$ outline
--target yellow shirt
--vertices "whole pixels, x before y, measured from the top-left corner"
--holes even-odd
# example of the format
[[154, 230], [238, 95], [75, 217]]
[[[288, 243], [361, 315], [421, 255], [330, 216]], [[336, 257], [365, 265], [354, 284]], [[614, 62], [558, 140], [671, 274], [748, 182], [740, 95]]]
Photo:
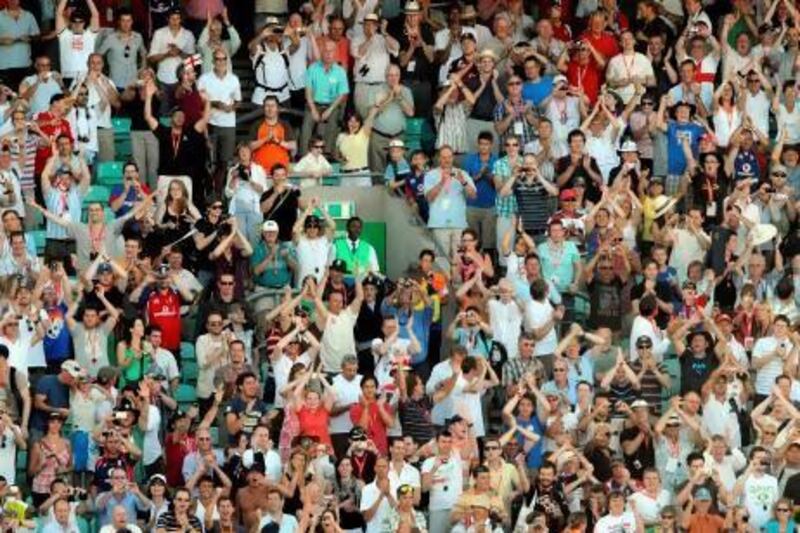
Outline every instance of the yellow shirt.
[[363, 127], [355, 134], [347, 134], [343, 133], [339, 134], [337, 141], [337, 148], [346, 161], [342, 167], [342, 171], [347, 171], [359, 169], [363, 169], [368, 167], [368, 154], [369, 138], [365, 133]]

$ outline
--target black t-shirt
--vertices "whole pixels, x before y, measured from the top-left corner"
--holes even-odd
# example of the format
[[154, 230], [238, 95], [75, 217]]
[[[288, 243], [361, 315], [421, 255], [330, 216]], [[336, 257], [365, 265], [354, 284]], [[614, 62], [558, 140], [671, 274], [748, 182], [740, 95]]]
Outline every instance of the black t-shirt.
[[[668, 303], [673, 303], [676, 298], [681, 298], [675, 291], [672, 285], [662, 281], [656, 281], [655, 290], [657, 298], [663, 302]], [[663, 329], [667, 327], [670, 318], [670, 314], [665, 312], [659, 308], [656, 318], [656, 322], [659, 327]], [[641, 299], [645, 292], [644, 281], [643, 281], [631, 289], [631, 300], [637, 300]]]
[[[641, 479], [645, 469], [655, 467], [655, 451], [653, 441], [651, 437], [645, 437], [638, 449], [632, 454], [628, 455], [623, 453], [625, 464], [633, 478], [637, 479]], [[625, 428], [620, 434], [620, 443], [635, 440], [641, 431], [639, 427], [633, 427]]]
[[[401, 76], [403, 81], [408, 80], [427, 81], [431, 81], [433, 70], [433, 65], [427, 58], [421, 46], [415, 49], [414, 54], [409, 62], [405, 67], [401, 67]], [[396, 17], [388, 27], [388, 33], [398, 41], [401, 52], [409, 50], [410, 46], [410, 42], [406, 30], [404, 17]], [[434, 46], [435, 42], [433, 32], [427, 23], [420, 23], [420, 38], [427, 46]]]
[[703, 385], [712, 373], [717, 368], [718, 362], [713, 347], [709, 347], [706, 352], [705, 357], [697, 357], [687, 348], [680, 358], [681, 380], [681, 389], [680, 394], [683, 395], [690, 391], [694, 391], [699, 393]]
[[800, 473], [798, 473], [793, 475], [788, 478], [784, 490], [782, 497], [787, 498], [792, 500], [795, 506], [800, 505]]
[[591, 309], [589, 320], [589, 329], [596, 329], [602, 327], [609, 327], [613, 332], [617, 332], [621, 330], [621, 321], [624, 313], [623, 308], [623, 304], [622, 291], [624, 284], [619, 276], [615, 276], [609, 283], [605, 283], [600, 280], [598, 276], [594, 276], [593, 280], [588, 285]]
[[[231, 399], [225, 409], [226, 418], [229, 413], [235, 414], [240, 420], [242, 424], [242, 433], [250, 436], [262, 417], [267, 413], [268, 409], [266, 404], [261, 399], [256, 399], [250, 409], [240, 394]], [[235, 434], [228, 434], [229, 444], [234, 445], [238, 442], [239, 433]]]
[[[131, 131], [150, 131], [149, 125], [144, 118], [144, 101], [137, 95], [130, 101], [122, 101], [122, 114], [131, 118]], [[160, 104], [158, 99], [154, 94], [152, 101], [152, 109], [158, 109]]]
[[[477, 120], [486, 121], [494, 121], [494, 112], [498, 102], [493, 91], [489, 81], [486, 87], [478, 97], [470, 112], [469, 117]], [[481, 84], [480, 76], [468, 80], [465, 84], [473, 93], [477, 91]]]
[[[284, 190], [275, 200], [270, 210], [264, 213], [264, 220], [273, 220], [277, 222], [279, 226], [279, 240], [284, 242], [292, 240], [292, 230], [297, 220], [297, 215], [301, 193], [299, 189], [293, 187]], [[273, 188], [270, 188], [262, 195], [260, 200], [262, 203], [273, 194]]]
[[[183, 128], [179, 136], [173, 137], [172, 128], [159, 124], [154, 133], [159, 143], [159, 162], [158, 171], [159, 175], [176, 176], [190, 175], [193, 179], [200, 179], [202, 174], [200, 171], [205, 164], [206, 138], [193, 128]], [[207, 191], [198, 191], [193, 188], [193, 198], [198, 198]], [[177, 152], [174, 144], [177, 140]], [[195, 183], [195, 188], [200, 184]]]
[[[214, 266], [209, 258], [209, 254], [216, 248], [220, 240], [219, 234], [215, 239], [202, 250], [195, 249], [194, 254], [194, 263], [197, 270], [214, 271]], [[218, 223], [212, 223], [206, 216], [195, 223], [195, 228], [205, 239], [217, 230], [222, 220], [222, 217]]]
[[[577, 178], [582, 177], [586, 184], [586, 189], [585, 198], [592, 202], [597, 203], [601, 197], [601, 192], [594, 180], [584, 168], [582, 163], [577, 166], [570, 179], [567, 183], [560, 187], [562, 189], [573, 188]], [[564, 172], [570, 165], [572, 160], [569, 154], [556, 160], [555, 169], [555, 175], [557, 176]], [[601, 174], [600, 170], [594, 157], [590, 157], [590, 166], [593, 172], [597, 174]]]

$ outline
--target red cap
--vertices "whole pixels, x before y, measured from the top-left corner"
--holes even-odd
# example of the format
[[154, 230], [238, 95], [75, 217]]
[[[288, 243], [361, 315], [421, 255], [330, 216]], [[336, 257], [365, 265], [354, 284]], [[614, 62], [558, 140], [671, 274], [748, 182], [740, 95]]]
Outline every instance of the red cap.
[[560, 192], [560, 193], [559, 197], [561, 201], [570, 200], [575, 200], [577, 197], [576, 191], [573, 189], [565, 189]]

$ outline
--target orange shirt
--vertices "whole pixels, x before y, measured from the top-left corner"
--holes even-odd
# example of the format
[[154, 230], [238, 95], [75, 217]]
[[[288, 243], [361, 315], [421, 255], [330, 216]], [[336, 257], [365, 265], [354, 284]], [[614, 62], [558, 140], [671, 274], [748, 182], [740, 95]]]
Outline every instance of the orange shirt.
[[688, 530], [689, 533], [718, 533], [724, 530], [724, 520], [720, 515], [707, 514], [703, 515], [695, 514], [690, 519]]
[[326, 36], [322, 36], [317, 39], [318, 48], [321, 50], [325, 42], [329, 40], [335, 42], [337, 46], [336, 55], [336, 62], [340, 64], [349, 75], [352, 64], [352, 58], [350, 55], [350, 42], [348, 38], [344, 36], [337, 42]]
[[260, 165], [266, 170], [267, 174], [271, 174], [271, 169], [275, 164], [280, 163], [288, 167], [290, 160], [290, 155], [289, 151], [281, 146], [279, 142], [294, 140], [293, 130], [287, 125], [280, 121], [273, 125], [267, 124], [265, 120], [258, 129], [257, 139], [264, 139], [271, 136], [274, 142], [268, 142], [264, 144], [253, 153], [253, 160]]
[[322, 443], [332, 447], [332, 442], [330, 436], [328, 427], [330, 418], [329, 413], [322, 406], [312, 409], [306, 406], [301, 407], [297, 412], [300, 430], [299, 435], [304, 436], [316, 437]]

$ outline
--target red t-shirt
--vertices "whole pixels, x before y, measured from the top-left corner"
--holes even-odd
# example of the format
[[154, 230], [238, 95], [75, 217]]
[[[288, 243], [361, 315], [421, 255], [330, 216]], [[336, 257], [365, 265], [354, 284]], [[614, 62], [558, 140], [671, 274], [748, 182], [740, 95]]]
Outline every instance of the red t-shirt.
[[332, 443], [329, 432], [329, 412], [321, 406], [314, 409], [304, 406], [296, 412], [298, 416], [300, 430], [299, 435], [306, 436], [317, 437], [321, 443], [332, 446]]
[[166, 465], [166, 469], [165, 473], [168, 485], [172, 487], [184, 486], [186, 480], [183, 479], [182, 471], [182, 467], [185, 457], [191, 453], [197, 451], [196, 441], [194, 435], [188, 434], [177, 437], [174, 433], [170, 433], [166, 437], [164, 444], [164, 454]]
[[[44, 111], [37, 114], [34, 118], [42, 132], [47, 136], [56, 138], [63, 134], [68, 135], [70, 139], [75, 141], [68, 121], [63, 118], [58, 119], [53, 114], [48, 111]], [[37, 150], [35, 162], [35, 174], [40, 175], [52, 153], [49, 143], [47, 146], [42, 146]]]
[[[387, 429], [377, 410], [377, 403], [373, 403], [369, 405], [369, 426], [362, 428], [366, 431], [368, 438], [372, 440], [381, 454], [388, 454], [388, 440]], [[356, 403], [350, 407], [350, 418], [354, 425], [359, 425], [363, 411], [363, 407], [361, 403]], [[390, 406], [384, 404], [384, 408], [389, 415], [392, 416], [392, 410]]]
[[190, 92], [186, 92], [179, 99], [176, 95], [175, 99], [177, 106], [184, 112], [185, 118], [185, 127], [191, 127], [203, 116], [205, 104], [199, 91], [195, 89]]
[[[587, 31], [580, 38], [590, 43], [607, 61], [619, 53], [620, 49], [616, 37], [612, 34], [608, 32], [603, 32], [598, 36], [593, 35], [592, 33]], [[594, 62], [594, 58], [592, 58], [592, 62]]]
[[147, 300], [146, 309], [149, 323], [160, 327], [162, 331], [162, 345], [165, 349], [172, 350], [176, 350], [180, 348], [181, 336], [181, 318], [180, 314], [181, 298], [174, 290], [170, 289], [165, 293], [161, 293], [158, 289], [151, 292]]
[[581, 87], [593, 106], [598, 98], [602, 82], [601, 76], [593, 61], [584, 66], [578, 65], [577, 61], [573, 60], [568, 63], [568, 67], [566, 76], [570, 86]]

